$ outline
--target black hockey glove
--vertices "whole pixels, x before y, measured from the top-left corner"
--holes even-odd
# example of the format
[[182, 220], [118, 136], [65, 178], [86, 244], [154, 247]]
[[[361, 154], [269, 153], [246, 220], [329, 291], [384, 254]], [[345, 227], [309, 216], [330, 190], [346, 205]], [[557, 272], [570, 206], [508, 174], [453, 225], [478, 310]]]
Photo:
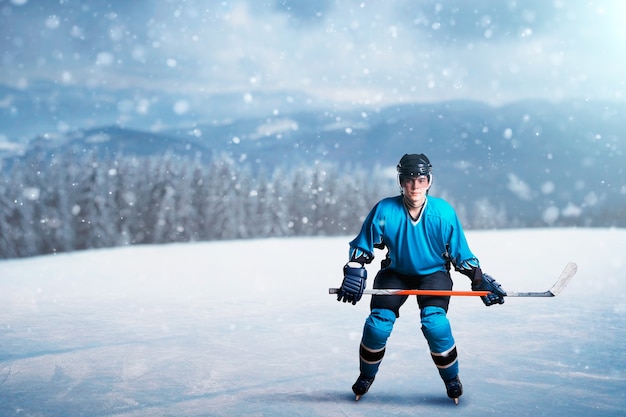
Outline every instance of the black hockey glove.
[[355, 305], [361, 298], [366, 287], [367, 271], [363, 266], [353, 267], [348, 263], [343, 268], [344, 276], [342, 284], [337, 294], [337, 301], [349, 302]]
[[490, 294], [480, 297], [486, 306], [490, 306], [494, 304], [504, 304], [504, 296], [506, 296], [506, 292], [502, 289], [501, 285], [490, 276], [486, 274], [479, 274], [483, 276], [476, 277], [472, 282], [472, 291], [490, 291]]

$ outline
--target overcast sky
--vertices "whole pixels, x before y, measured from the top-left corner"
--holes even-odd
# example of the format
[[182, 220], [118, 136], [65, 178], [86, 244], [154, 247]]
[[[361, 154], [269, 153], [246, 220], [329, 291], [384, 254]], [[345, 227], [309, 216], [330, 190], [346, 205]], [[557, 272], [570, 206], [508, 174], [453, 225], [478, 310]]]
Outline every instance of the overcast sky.
[[324, 95], [338, 101], [353, 101], [361, 104], [458, 99], [477, 99], [496, 104], [524, 98], [562, 99], [572, 97], [594, 99], [626, 100], [626, 0], [439, 0], [358, 1], [354, 0], [118, 0], [90, 2], [75, 0], [0, 0], [0, 81], [13, 86], [28, 86], [38, 77], [51, 78], [61, 83], [109, 86], [153, 86], [178, 91], [214, 92], [289, 89]]

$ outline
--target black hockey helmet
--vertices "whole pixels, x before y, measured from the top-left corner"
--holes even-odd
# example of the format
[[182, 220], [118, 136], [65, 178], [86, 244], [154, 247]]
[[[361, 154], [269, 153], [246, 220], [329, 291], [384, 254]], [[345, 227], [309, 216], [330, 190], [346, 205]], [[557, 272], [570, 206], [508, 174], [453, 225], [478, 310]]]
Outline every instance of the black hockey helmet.
[[423, 154], [405, 154], [398, 163], [397, 168], [399, 182], [402, 183], [403, 178], [409, 177], [428, 176], [430, 181], [432, 166], [427, 156]]

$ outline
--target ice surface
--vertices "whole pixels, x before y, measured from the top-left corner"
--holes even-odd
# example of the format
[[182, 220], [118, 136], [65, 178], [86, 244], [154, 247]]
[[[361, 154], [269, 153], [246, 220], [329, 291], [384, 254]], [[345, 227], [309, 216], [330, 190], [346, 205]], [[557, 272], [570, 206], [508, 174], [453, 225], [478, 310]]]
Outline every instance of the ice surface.
[[[458, 297], [452, 301], [450, 316], [457, 343], [465, 393], [457, 407], [447, 398], [421, 334], [416, 304], [410, 301], [403, 307], [378, 377], [369, 393], [356, 403], [350, 388], [358, 374], [358, 347], [363, 322], [369, 311], [366, 299], [355, 306], [337, 302], [327, 289], [339, 285], [350, 238], [281, 239], [119, 248], [0, 262], [0, 416], [393, 416], [414, 415], [463, 416], [623, 416], [626, 409], [626, 364], [623, 357], [626, 334], [626, 285], [623, 277], [626, 230], [590, 229], [470, 231], [467, 238], [485, 270], [511, 291], [546, 291], [556, 280], [568, 261], [578, 262], [578, 274], [557, 298], [509, 299], [501, 306], [486, 307], [476, 298]], [[455, 273], [455, 289], [469, 289], [468, 279]], [[373, 276], [381, 253], [370, 267]]]

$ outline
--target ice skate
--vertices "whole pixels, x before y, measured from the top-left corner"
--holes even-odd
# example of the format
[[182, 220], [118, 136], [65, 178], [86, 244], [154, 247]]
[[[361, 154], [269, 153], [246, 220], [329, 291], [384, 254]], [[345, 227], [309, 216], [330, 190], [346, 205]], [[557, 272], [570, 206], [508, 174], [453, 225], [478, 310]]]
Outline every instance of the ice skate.
[[457, 406], [459, 402], [459, 397], [462, 395], [463, 391], [461, 382], [458, 376], [457, 376], [449, 380], [445, 381], [446, 388], [448, 397], [454, 401]]
[[374, 380], [374, 377], [367, 377], [361, 374], [356, 381], [352, 387], [352, 389], [356, 396], [355, 399], [357, 402], [369, 389]]

